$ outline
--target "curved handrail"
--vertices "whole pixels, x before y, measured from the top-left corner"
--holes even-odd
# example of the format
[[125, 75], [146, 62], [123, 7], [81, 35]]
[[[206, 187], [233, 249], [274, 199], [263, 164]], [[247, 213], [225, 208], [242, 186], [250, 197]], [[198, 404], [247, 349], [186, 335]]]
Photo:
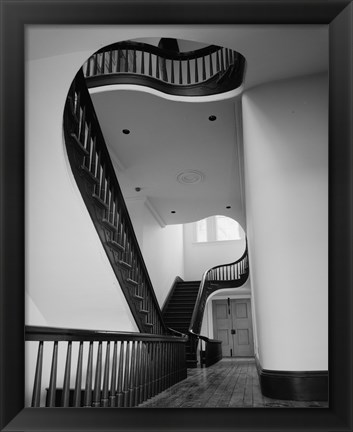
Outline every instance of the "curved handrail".
[[172, 95], [189, 96], [203, 96], [217, 94], [236, 89], [242, 84], [245, 64], [245, 59], [241, 54], [234, 50], [213, 45], [197, 50], [186, 52], [177, 52], [138, 42], [124, 41], [104, 47], [93, 54], [85, 63], [82, 68], [89, 88], [112, 84], [134, 84], [148, 86]]
[[200, 335], [201, 325], [207, 298], [213, 292], [224, 287], [216, 284], [212, 287], [211, 282], [222, 282], [227, 281], [234, 282], [233, 286], [240, 286], [244, 284], [247, 279], [249, 274], [247, 241], [244, 253], [238, 260], [232, 263], [223, 265], [219, 265], [205, 271], [202, 278], [191, 321], [189, 329], [189, 333], [197, 338], [201, 338], [204, 339], [205, 337]]

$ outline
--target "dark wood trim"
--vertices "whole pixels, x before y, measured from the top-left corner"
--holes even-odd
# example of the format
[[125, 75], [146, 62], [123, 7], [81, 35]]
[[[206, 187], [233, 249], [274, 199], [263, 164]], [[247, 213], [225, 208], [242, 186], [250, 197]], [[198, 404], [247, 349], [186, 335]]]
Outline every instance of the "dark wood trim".
[[275, 399], [301, 401], [327, 401], [329, 396], [328, 389], [328, 371], [283, 371], [263, 369], [257, 357], [255, 357], [258, 375], [259, 377], [262, 394], [267, 397]]
[[25, 339], [28, 341], [152, 341], [175, 342], [187, 342], [188, 337], [180, 332], [181, 337], [166, 335], [150, 334], [146, 333], [132, 332], [104, 331], [77, 329], [73, 329], [52, 327], [30, 326], [26, 326]]

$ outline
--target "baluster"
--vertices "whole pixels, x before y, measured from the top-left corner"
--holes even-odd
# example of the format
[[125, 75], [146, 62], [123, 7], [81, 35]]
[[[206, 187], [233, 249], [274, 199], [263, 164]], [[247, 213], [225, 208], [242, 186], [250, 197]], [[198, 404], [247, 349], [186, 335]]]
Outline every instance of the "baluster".
[[229, 60], [231, 65], [235, 64], [234, 63], [234, 51], [230, 49], [229, 52]]
[[156, 394], [160, 392], [161, 390], [161, 376], [160, 357], [161, 356], [160, 349], [160, 342], [156, 341], [158, 342], [155, 342], [155, 349], [156, 355], [155, 359], [156, 365], [156, 371], [155, 388]]
[[216, 53], [216, 64], [217, 74], [220, 70], [220, 64], [219, 51], [220, 51], [219, 49]]
[[149, 76], [152, 76], [152, 55], [153, 54], [149, 53]]
[[91, 145], [89, 159], [90, 157], [89, 164], [89, 171], [93, 174], [95, 174], [95, 164], [96, 166], [95, 159], [96, 153], [95, 149], [96, 145], [96, 138], [95, 136], [92, 140], [91, 138]]
[[149, 397], [149, 391], [148, 387], [149, 381], [148, 383], [149, 375], [149, 367], [148, 348], [148, 342], [146, 342], [145, 345], [145, 360], [144, 379], [144, 391], [145, 399], [147, 400]]
[[93, 74], [96, 75], [98, 74], [98, 54], [94, 54], [93, 58], [94, 60], [94, 66], [93, 70], [94, 70]]
[[109, 383], [109, 373], [110, 353], [110, 341], [108, 341], [106, 347], [106, 353], [104, 370], [103, 383], [103, 387], [101, 405], [103, 407], [108, 407], [108, 405], [109, 399], [108, 401], [109, 394], [108, 385], [109, 387], [108, 381]]
[[84, 407], [91, 407], [92, 405], [92, 385], [93, 363], [93, 342], [90, 342], [89, 348], [89, 352], [87, 364], [86, 382], [84, 398]]
[[112, 220], [112, 211], [113, 203], [112, 192], [111, 188], [109, 188], [108, 195], [108, 219], [107, 217], [108, 222], [111, 222]]
[[125, 72], [128, 72], [129, 67], [128, 66], [128, 49], [126, 49], [125, 54]]
[[156, 59], [156, 78], [158, 79], [160, 78], [159, 63], [159, 57], [157, 54]]
[[205, 58], [203, 55], [202, 60], [202, 68], [203, 72], [202, 77], [203, 75], [203, 81], [207, 80], [206, 79], [206, 69]]
[[64, 379], [63, 390], [61, 402], [61, 406], [64, 407], [68, 407], [69, 405], [70, 385], [71, 363], [72, 342], [70, 341], [68, 342], [67, 351], [66, 364], [65, 368]]
[[127, 341], [125, 353], [125, 364], [123, 390], [123, 406], [125, 407], [129, 407], [129, 384], [130, 364], [130, 341]]
[[115, 407], [116, 405], [116, 389], [117, 369], [117, 341], [114, 341], [114, 346], [112, 364], [111, 385], [110, 384], [109, 405], [111, 407]]
[[173, 85], [175, 81], [174, 70], [174, 61], [172, 58], [171, 63], [171, 82]]
[[145, 395], [145, 371], [146, 367], [145, 348], [145, 343], [141, 341], [140, 354], [140, 360], [139, 381], [139, 400], [141, 404], [146, 398]]
[[43, 341], [40, 341], [38, 347], [37, 358], [35, 376], [33, 390], [32, 401], [31, 406], [34, 407], [39, 407], [40, 405], [41, 389], [42, 373], [43, 355]]
[[79, 124], [79, 134], [78, 138], [80, 142], [84, 147], [85, 144], [85, 134], [86, 130], [85, 129], [86, 125], [85, 118], [85, 107], [81, 108], [80, 106], [79, 110], [80, 114], [79, 119], [80, 123]]
[[133, 71], [135, 74], [137, 70], [136, 63], [136, 49], [134, 49], [133, 52]]
[[83, 343], [81, 340], [79, 347], [78, 359], [77, 363], [76, 378], [74, 395], [73, 402], [73, 406], [76, 407], [80, 407], [81, 405], [81, 393], [82, 373], [82, 369], [83, 349]]
[[198, 83], [198, 60], [197, 58], [193, 59], [195, 60], [195, 82]]
[[229, 62], [229, 51], [227, 47], [225, 50], [225, 58], [226, 68], [228, 68], [230, 63]]
[[109, 52], [109, 60], [108, 73], [112, 73], [113, 71], [113, 52], [111, 49]]
[[50, 380], [48, 394], [48, 398], [46, 406], [49, 407], [55, 407], [56, 405], [56, 388], [57, 368], [58, 346], [58, 341], [55, 341], [53, 345], [52, 363], [51, 366]]
[[134, 384], [135, 394], [134, 406], [135, 406], [139, 405], [140, 401], [140, 379], [141, 359], [141, 341], [137, 341], [136, 344], [136, 365], [135, 380]]
[[221, 70], [223, 73], [224, 69], [224, 58], [223, 49], [221, 49]]
[[120, 342], [119, 363], [118, 376], [116, 397], [117, 395], [116, 406], [118, 407], [122, 407], [124, 403], [123, 386], [123, 373], [124, 367], [125, 347], [125, 342], [121, 341], [123, 342]]
[[117, 52], [117, 58], [116, 71], [117, 73], [121, 72], [121, 50], [118, 49]]
[[182, 66], [182, 62], [183, 61], [179, 60], [179, 84], [183, 84], [183, 79]]
[[150, 383], [150, 388], [151, 396], [154, 396], [156, 393], [156, 370], [155, 351], [155, 343], [153, 342], [151, 342], [150, 354], [151, 358], [151, 364]]
[[87, 63], [86, 72], [86, 77], [90, 77], [91, 73], [91, 64], [90, 66], [91, 61], [91, 57], [90, 57], [87, 62], [86, 65]]
[[145, 55], [144, 51], [141, 51], [141, 74], [144, 75], [145, 73], [145, 68], [144, 53]]
[[131, 358], [131, 364], [129, 380], [129, 406], [131, 407], [135, 406], [135, 377], [137, 369], [136, 368], [136, 345], [135, 341], [132, 341]]
[[166, 348], [166, 343], [164, 342], [161, 343], [162, 353], [162, 360], [161, 364], [162, 368], [162, 389], [163, 391], [166, 387], [166, 385], [167, 363], [168, 362], [164, 361], [167, 357]]
[[213, 65], [212, 54], [209, 54], [209, 61], [210, 77], [214, 76], [213, 75]]
[[163, 58], [161, 59], [162, 63], [163, 79], [164, 81], [168, 82], [168, 76], [167, 63], [167, 59], [163, 59]]
[[104, 74], [105, 72], [105, 53], [104, 51], [101, 55], [101, 74]]
[[96, 365], [95, 382], [93, 396], [93, 407], [99, 407], [101, 403], [101, 383], [102, 361], [102, 343], [103, 342], [99, 341], [98, 346]]
[[191, 82], [190, 64], [189, 58], [187, 61], [187, 83], [190, 84]]

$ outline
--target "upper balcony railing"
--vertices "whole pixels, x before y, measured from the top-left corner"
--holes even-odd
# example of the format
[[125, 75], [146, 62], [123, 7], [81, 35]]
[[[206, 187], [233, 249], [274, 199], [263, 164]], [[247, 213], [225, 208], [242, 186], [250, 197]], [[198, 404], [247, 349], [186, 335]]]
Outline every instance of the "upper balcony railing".
[[89, 88], [114, 84], [132, 84], [148, 86], [168, 94], [180, 96], [207, 96], [222, 93], [233, 90], [241, 86], [243, 80], [245, 60], [241, 54], [233, 50], [213, 45], [198, 50], [187, 52], [176, 52], [143, 43], [125, 41], [106, 46], [92, 55], [83, 66], [83, 71]]

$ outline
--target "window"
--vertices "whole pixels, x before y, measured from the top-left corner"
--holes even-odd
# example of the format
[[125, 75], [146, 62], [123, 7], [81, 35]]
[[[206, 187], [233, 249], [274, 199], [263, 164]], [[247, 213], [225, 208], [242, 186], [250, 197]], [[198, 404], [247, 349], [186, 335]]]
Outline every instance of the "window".
[[205, 242], [223, 241], [240, 240], [241, 238], [241, 228], [239, 224], [235, 220], [225, 216], [217, 215], [199, 221], [194, 224], [195, 241], [200, 243]]

